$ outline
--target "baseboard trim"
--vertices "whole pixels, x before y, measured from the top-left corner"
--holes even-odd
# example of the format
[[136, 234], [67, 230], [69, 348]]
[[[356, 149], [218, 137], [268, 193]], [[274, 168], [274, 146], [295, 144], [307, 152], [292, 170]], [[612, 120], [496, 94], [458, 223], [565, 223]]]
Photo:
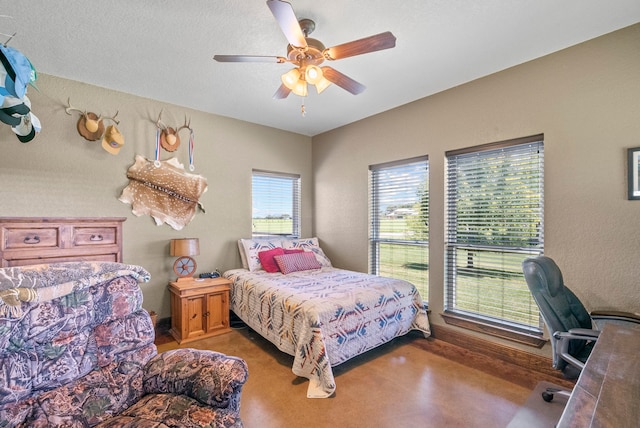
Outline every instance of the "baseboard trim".
[[552, 368], [552, 362], [550, 358], [542, 356], [462, 333], [456, 330], [443, 326], [431, 325], [432, 335], [428, 340], [417, 340], [412, 342], [413, 345], [425, 350], [455, 361], [504, 378], [513, 382], [532, 389], [541, 381], [551, 382], [567, 388], [572, 388], [575, 382], [564, 378], [561, 372]]

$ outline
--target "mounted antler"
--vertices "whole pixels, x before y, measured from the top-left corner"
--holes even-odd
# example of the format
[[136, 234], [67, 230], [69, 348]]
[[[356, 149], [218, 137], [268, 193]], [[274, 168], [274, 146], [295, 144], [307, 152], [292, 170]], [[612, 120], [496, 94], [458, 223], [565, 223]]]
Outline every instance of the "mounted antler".
[[[119, 121], [115, 119], [120, 111], [117, 111], [115, 115], [111, 117], [103, 117], [102, 115], [98, 116], [92, 112], [88, 112], [85, 110], [81, 110], [72, 106], [70, 103], [70, 98], [68, 98], [67, 106], [65, 109], [66, 113], [70, 115], [72, 111], [76, 111], [80, 112], [84, 119], [84, 126], [90, 133], [94, 133], [98, 132], [101, 127], [101, 122], [105, 120], [110, 120], [119, 125]], [[83, 135], [85, 138], [87, 137]]]
[[157, 119], [156, 124], [157, 128], [164, 130], [168, 129], [167, 128], [167, 127], [161, 120], [161, 116], [163, 111], [162, 108]]
[[65, 110], [68, 115], [72, 115], [71, 111], [77, 111], [84, 115], [88, 114], [87, 113], [86, 110], [81, 110], [70, 105], [70, 98], [68, 98], [68, 105], [65, 109]]
[[158, 128], [156, 151], [156, 161], [153, 163], [158, 167], [160, 164], [160, 147], [169, 152], [174, 152], [180, 144], [179, 132], [183, 129], [187, 129], [190, 131], [189, 140], [189, 167], [192, 172], [194, 170], [193, 159], [194, 135], [193, 129], [190, 125], [191, 121], [185, 114], [184, 124], [176, 129], [169, 127], [161, 121], [162, 111], [161, 109], [155, 126]]
[[190, 126], [190, 118], [188, 122], [187, 123], [187, 118], [185, 114], [185, 116], [184, 125], [180, 126], [176, 131], [176, 133], [177, 133], [183, 129], [189, 129], [191, 132], [192, 130], [192, 128]]
[[117, 116], [119, 112], [119, 110], [117, 110], [115, 115], [111, 117], [106, 117], [108, 116], [103, 117], [101, 116], [103, 120], [110, 120], [119, 125], [119, 121], [115, 119]]
[[187, 128], [185, 129], [193, 130], [190, 126], [190, 118], [187, 122], [187, 118], [185, 114], [185, 117], [184, 124], [181, 126], [175, 129], [171, 127], [169, 127], [165, 124], [162, 122], [161, 118], [163, 110], [161, 110], [157, 119], [156, 124], [157, 128], [158, 128], [164, 131], [170, 129], [177, 133], [181, 130]]

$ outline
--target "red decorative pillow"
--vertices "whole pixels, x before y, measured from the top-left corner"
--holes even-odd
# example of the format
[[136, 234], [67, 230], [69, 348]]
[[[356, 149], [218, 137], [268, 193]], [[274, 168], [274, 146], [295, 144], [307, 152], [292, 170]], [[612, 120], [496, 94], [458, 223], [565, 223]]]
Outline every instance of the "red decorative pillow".
[[284, 254], [291, 254], [300, 253], [306, 251], [303, 249], [284, 249]]
[[320, 269], [322, 266], [316, 259], [314, 253], [310, 252], [302, 252], [275, 256], [274, 258], [280, 270], [284, 274], [288, 274], [293, 272], [316, 269]]
[[283, 248], [278, 247], [268, 250], [262, 251], [258, 253], [258, 257], [263, 268], [266, 272], [274, 273], [279, 271], [279, 267], [273, 257], [285, 254]]

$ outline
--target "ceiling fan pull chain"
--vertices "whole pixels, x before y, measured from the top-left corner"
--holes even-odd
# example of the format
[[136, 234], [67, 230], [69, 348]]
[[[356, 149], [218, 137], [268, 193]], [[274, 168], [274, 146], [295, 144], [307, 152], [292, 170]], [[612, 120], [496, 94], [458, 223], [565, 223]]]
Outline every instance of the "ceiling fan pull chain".
[[304, 117], [306, 116], [306, 112], [304, 102], [304, 97], [301, 97], [301, 113], [302, 117]]

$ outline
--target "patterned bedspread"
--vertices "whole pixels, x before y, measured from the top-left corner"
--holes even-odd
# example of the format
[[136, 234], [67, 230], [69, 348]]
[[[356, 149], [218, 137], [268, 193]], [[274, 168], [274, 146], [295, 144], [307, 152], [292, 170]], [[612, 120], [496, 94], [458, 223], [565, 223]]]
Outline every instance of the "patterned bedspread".
[[226, 271], [223, 276], [233, 281], [231, 292], [231, 309], [248, 325], [287, 354], [294, 356], [292, 373], [310, 379], [307, 394], [309, 398], [328, 398], [336, 389], [332, 367], [385, 343], [412, 330], [421, 330], [427, 338], [430, 334], [430, 325], [419, 294], [415, 286], [405, 281], [371, 275], [328, 267], [317, 270], [291, 273], [287, 275], [242, 269]]

